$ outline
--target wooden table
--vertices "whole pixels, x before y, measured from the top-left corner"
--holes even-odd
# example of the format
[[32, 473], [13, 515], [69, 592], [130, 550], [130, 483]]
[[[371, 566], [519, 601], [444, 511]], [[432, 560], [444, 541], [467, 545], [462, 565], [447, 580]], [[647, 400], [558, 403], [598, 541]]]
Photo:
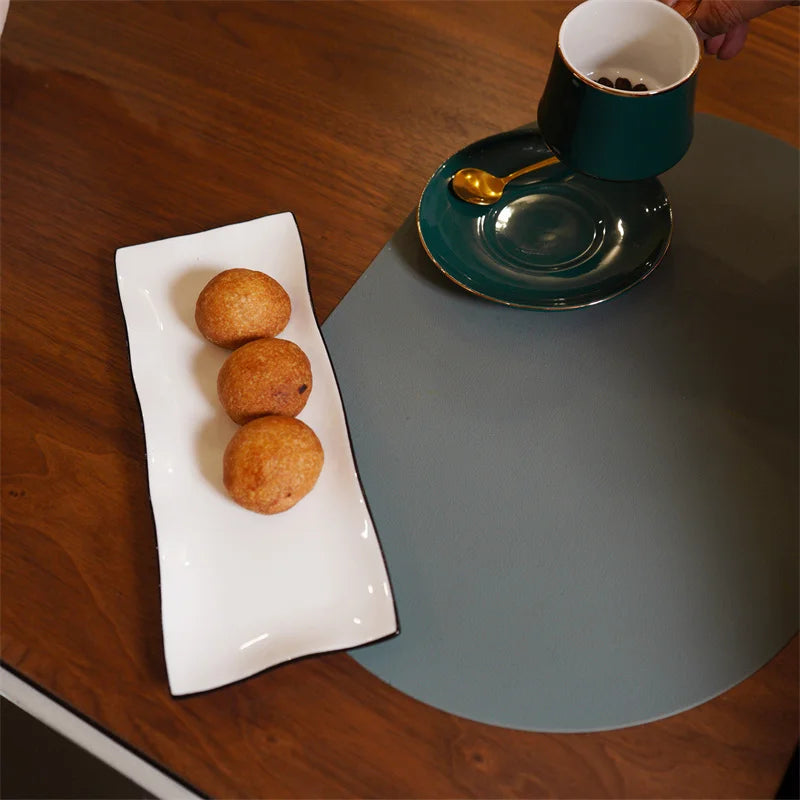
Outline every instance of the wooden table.
[[[388, 687], [343, 653], [303, 660], [204, 695], [175, 701], [168, 693], [161, 640], [158, 573], [141, 420], [132, 381], [114, 266], [115, 248], [287, 210], [295, 212], [303, 238], [317, 317], [323, 321], [414, 206], [427, 178], [448, 154], [475, 139], [531, 121], [545, 81], [559, 22], [574, 2], [77, 2], [13, 2], [2, 41], [2, 656], [5, 664], [201, 791], [219, 797], [766, 797], [774, 794], [798, 735], [798, 648], [796, 639], [754, 676], [707, 704], [660, 722], [607, 733], [572, 735], [526, 734], [467, 721], [424, 705]], [[703, 62], [697, 108], [741, 121], [798, 145], [798, 9], [784, 9], [754, 23], [746, 52], [732, 62]]]

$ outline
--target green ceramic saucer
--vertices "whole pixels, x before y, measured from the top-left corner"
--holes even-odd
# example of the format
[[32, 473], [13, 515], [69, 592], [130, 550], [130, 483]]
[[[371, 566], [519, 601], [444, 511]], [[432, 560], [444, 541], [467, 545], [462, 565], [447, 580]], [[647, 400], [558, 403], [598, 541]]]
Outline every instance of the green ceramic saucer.
[[551, 156], [536, 126], [492, 136], [468, 146], [445, 161], [432, 176], [421, 197], [417, 218], [420, 238], [432, 261], [454, 282], [474, 294], [507, 305], [546, 310], [568, 309], [594, 304], [616, 296], [646, 277], [660, 262], [668, 248], [672, 230], [672, 213], [667, 195], [658, 179], [619, 183], [600, 180], [576, 173], [559, 162], [509, 183], [501, 200], [493, 206], [475, 206], [457, 198], [450, 187], [450, 179], [457, 170], [471, 165], [501, 176]]

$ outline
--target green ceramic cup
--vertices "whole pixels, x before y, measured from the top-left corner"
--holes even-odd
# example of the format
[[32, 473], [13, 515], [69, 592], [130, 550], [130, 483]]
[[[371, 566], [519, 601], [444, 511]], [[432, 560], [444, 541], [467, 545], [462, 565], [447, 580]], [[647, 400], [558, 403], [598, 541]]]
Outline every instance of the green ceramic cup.
[[[604, 180], [631, 181], [655, 176], [674, 166], [687, 151], [692, 138], [695, 85], [700, 58], [700, 45], [691, 24], [661, 0], [586, 0], [566, 16], [560, 28], [558, 42], [549, 77], [538, 108], [538, 123], [548, 147], [573, 169]], [[617, 85], [617, 78], [629, 79], [631, 87], [644, 84], [647, 91], [608, 87], [598, 82], [602, 77]]]

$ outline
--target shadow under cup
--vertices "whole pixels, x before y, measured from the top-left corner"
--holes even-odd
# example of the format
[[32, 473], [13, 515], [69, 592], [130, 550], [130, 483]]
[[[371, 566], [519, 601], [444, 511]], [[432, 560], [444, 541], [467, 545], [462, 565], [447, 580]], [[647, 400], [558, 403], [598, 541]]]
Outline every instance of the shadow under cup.
[[[573, 169], [599, 178], [621, 181], [637, 180], [655, 176], [674, 166], [687, 151], [692, 138], [695, 85], [700, 58], [699, 40], [688, 21], [660, 0], [586, 0], [564, 18], [548, 80], [538, 108], [538, 121], [543, 137], [553, 152]], [[602, 77], [616, 83], [617, 78], [629, 79], [631, 86], [645, 83], [647, 90], [635, 91], [605, 86], [597, 82]]]

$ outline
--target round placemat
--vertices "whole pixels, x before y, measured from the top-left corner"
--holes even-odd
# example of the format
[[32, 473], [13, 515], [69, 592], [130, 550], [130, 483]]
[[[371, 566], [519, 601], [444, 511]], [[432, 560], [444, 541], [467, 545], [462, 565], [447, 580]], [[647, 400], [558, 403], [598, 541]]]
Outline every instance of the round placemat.
[[352, 653], [361, 664], [401, 691], [449, 712], [484, 722], [537, 731], [589, 731], [633, 725], [679, 712], [717, 695], [763, 666], [798, 629], [798, 151], [766, 135], [722, 119], [698, 115], [695, 142], [685, 159], [663, 178], [676, 219], [673, 244], [663, 263], [647, 280], [609, 303], [556, 315], [495, 305], [461, 290], [438, 272], [419, 243], [413, 217], [409, 218], [322, 327], [340, 384], [359, 470], [394, 586], [401, 631], [397, 638]]

